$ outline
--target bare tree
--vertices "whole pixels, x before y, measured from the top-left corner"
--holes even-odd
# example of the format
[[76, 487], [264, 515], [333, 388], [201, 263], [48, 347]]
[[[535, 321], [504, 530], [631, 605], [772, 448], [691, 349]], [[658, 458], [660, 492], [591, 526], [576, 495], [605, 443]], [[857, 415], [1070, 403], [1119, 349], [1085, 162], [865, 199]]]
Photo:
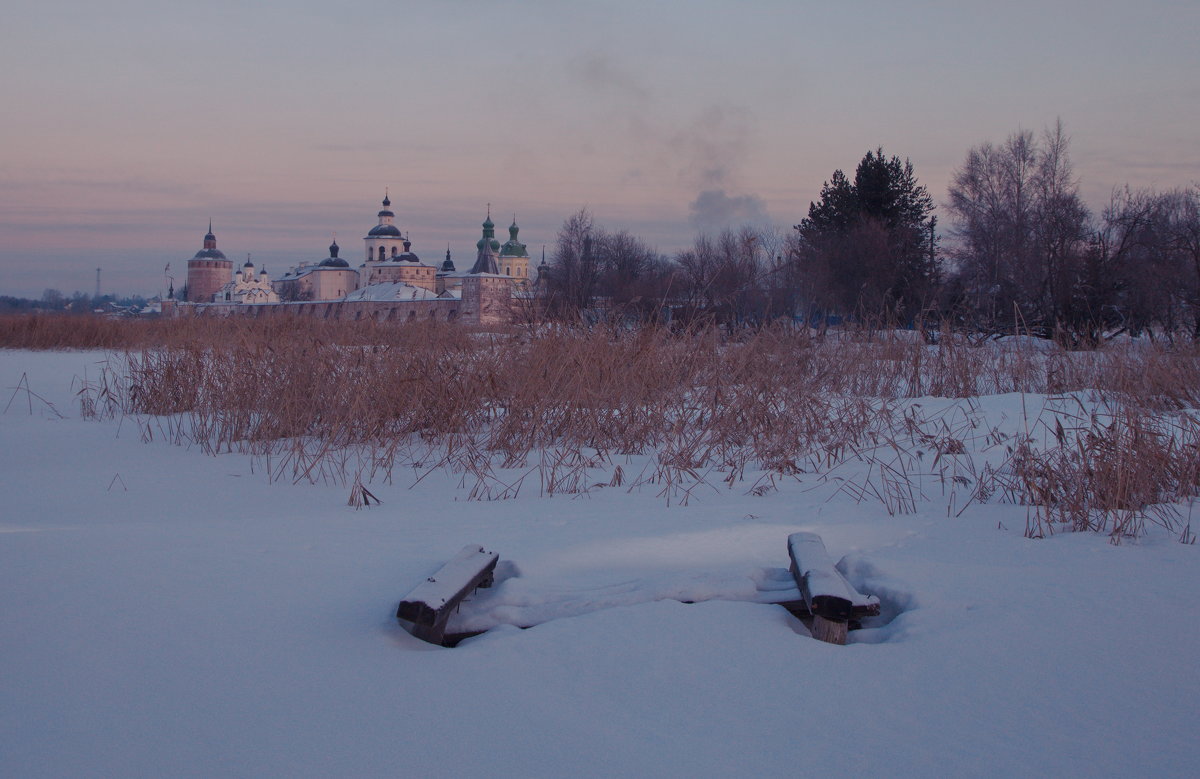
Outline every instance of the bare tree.
[[756, 326], [780, 317], [792, 318], [796, 312], [798, 289], [792, 272], [797, 265], [783, 256], [784, 242], [778, 234], [744, 226], [738, 230], [726, 229], [714, 237], [703, 234], [697, 236], [691, 248], [681, 251], [675, 258], [679, 270], [681, 293], [691, 313], [731, 328], [738, 326]]
[[553, 316], [564, 318], [575, 317], [588, 308], [592, 301], [599, 275], [599, 270], [593, 249], [595, 226], [591, 213], [585, 207], [567, 218], [558, 232], [554, 253], [545, 280], [546, 311]]
[[613, 317], [647, 319], [660, 316], [674, 281], [673, 267], [641, 239], [624, 230], [609, 232], [595, 224], [594, 218], [585, 208], [565, 220], [559, 232], [552, 263], [548, 270], [545, 287], [547, 313], [558, 318], [573, 319], [585, 314], [595, 317]]
[[1181, 277], [1184, 301], [1191, 324], [1192, 337], [1200, 340], [1200, 184], [1189, 188], [1172, 194], [1168, 222], [1172, 245], [1177, 253], [1181, 264]]
[[1023, 325], [1047, 336], [1070, 324], [1078, 309], [1071, 306], [1085, 268], [1090, 214], [1082, 202], [1069, 158], [1069, 140], [1060, 121], [1039, 140], [1029, 131], [1014, 132], [1000, 147], [985, 143], [970, 149], [963, 164], [955, 172], [949, 190], [948, 208], [957, 221], [952, 234], [957, 238], [958, 283], [975, 325], [988, 329], [1009, 329]]
[[1153, 336], [1155, 326], [1168, 333], [1177, 329], [1180, 304], [1178, 277], [1180, 270], [1170, 239], [1170, 197], [1147, 190], [1126, 189], [1114, 190], [1093, 243], [1092, 262], [1100, 268], [1089, 275], [1102, 277], [1112, 289], [1112, 302], [1108, 300], [1100, 318], [1105, 326], [1137, 335], [1147, 331]]

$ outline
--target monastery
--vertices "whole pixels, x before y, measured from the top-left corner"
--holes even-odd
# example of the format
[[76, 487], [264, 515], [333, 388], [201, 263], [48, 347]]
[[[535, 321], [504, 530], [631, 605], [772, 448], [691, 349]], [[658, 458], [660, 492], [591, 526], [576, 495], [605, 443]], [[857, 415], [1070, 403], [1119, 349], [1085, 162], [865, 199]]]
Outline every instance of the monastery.
[[[411, 241], [396, 225], [389, 197], [385, 194], [377, 223], [364, 237], [364, 257], [357, 270], [342, 256], [336, 240], [329, 246], [329, 256], [318, 262], [303, 262], [272, 280], [265, 269], [257, 270], [249, 258], [236, 274], [232, 262], [217, 247], [211, 221], [201, 249], [188, 263], [187, 286], [181, 300], [175, 300], [173, 289], [164, 305], [164, 314], [176, 316], [301, 314], [335, 319], [391, 321], [430, 319], [494, 325], [512, 320], [515, 302], [529, 300], [537, 279], [530, 277], [530, 259], [526, 245], [519, 241], [516, 220], [509, 228], [509, 240], [502, 245], [496, 237], [489, 206], [472, 269], [458, 272], [448, 249], [441, 265], [426, 265], [411, 249]], [[537, 273], [545, 270], [544, 260]]]

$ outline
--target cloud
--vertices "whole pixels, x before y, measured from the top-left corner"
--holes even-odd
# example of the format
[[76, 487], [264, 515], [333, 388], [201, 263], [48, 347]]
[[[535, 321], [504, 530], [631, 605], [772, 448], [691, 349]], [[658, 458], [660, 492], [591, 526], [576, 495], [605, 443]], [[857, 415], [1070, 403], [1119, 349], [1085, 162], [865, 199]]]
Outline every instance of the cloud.
[[707, 107], [685, 126], [677, 129], [668, 137], [666, 145], [673, 155], [682, 181], [689, 186], [706, 189], [726, 187], [733, 183], [748, 148], [753, 118], [748, 110], [730, 105], [713, 104]]
[[651, 97], [651, 91], [630, 72], [622, 68], [608, 55], [597, 52], [591, 52], [572, 59], [567, 65], [567, 72], [580, 86], [585, 88], [590, 92], [601, 92], [623, 99], [641, 102]]
[[689, 223], [698, 231], [711, 234], [729, 228], [745, 225], [761, 227], [770, 225], [770, 218], [767, 212], [765, 201], [756, 195], [742, 195], [730, 196], [722, 189], [709, 189], [701, 192], [689, 206]]

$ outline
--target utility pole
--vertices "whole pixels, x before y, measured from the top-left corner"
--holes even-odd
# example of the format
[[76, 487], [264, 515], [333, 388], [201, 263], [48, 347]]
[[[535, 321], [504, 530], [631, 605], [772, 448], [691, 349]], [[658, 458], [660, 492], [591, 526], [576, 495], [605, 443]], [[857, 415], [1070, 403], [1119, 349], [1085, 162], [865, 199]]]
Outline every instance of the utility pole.
[[101, 292], [101, 268], [97, 267], [96, 272], [96, 282], [94, 300], [100, 298]]

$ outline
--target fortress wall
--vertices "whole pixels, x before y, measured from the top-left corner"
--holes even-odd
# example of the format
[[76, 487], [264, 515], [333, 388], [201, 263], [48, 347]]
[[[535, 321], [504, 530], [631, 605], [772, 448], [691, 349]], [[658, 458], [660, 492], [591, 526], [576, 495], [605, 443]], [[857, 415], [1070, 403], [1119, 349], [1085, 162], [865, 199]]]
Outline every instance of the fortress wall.
[[479, 321], [464, 310], [463, 301], [455, 299], [441, 299], [418, 301], [324, 301], [252, 304], [215, 303], [177, 306], [177, 316], [246, 316], [256, 318], [278, 316], [303, 316], [336, 321], [352, 321], [373, 320], [378, 322], [439, 321], [462, 321], [473, 324]]

